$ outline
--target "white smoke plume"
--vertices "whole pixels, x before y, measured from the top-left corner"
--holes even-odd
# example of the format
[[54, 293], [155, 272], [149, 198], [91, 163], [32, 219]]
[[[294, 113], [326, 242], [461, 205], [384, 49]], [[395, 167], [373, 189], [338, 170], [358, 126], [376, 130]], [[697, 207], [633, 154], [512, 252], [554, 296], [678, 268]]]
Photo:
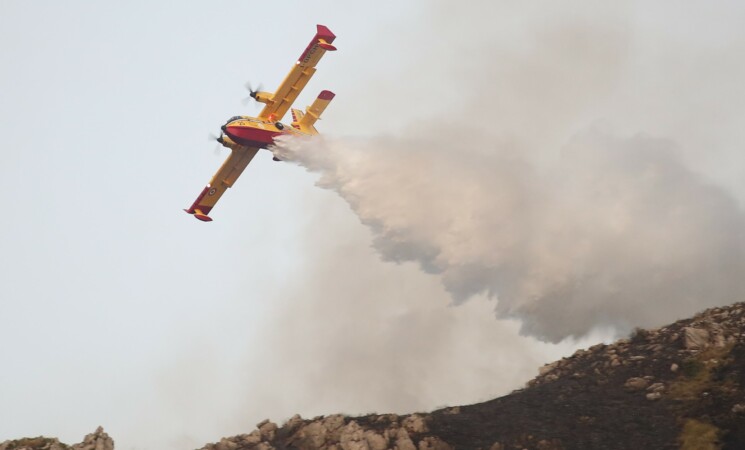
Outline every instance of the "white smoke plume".
[[[744, 298], [745, 218], [730, 185], [739, 186], [737, 165], [742, 134], [740, 123], [745, 97], [737, 77], [745, 75], [745, 65], [735, 56], [745, 41], [732, 20], [722, 22], [723, 6], [702, 7], [696, 15], [684, 16], [689, 28], [703, 30], [694, 36], [669, 22], [668, 11], [634, 3], [610, 6], [580, 0], [564, 4], [544, 4], [539, 8], [508, 2], [483, 2], [466, 12], [468, 27], [454, 26], [451, 2], [436, 2], [420, 30], [407, 39], [410, 63], [392, 83], [374, 86], [387, 95], [361, 95], [359, 100], [382, 116], [395, 118], [397, 109], [421, 109], [420, 117], [362, 138], [322, 138], [309, 141], [284, 140], [275, 151], [282, 157], [320, 174], [319, 185], [339, 193], [373, 234], [373, 246], [385, 261], [417, 263], [424, 271], [438, 277], [457, 305], [480, 293], [495, 299], [497, 316], [521, 319], [523, 333], [553, 342], [586, 335], [591, 329], [610, 327], [623, 334], [636, 326], [654, 326], [688, 315], [709, 306], [734, 302]], [[445, 108], [421, 102], [448, 102]], [[743, 14], [742, 8], [734, 8], [729, 14]], [[417, 68], [437, 68], [423, 74]]]
[[745, 220], [735, 201], [721, 189], [705, 183], [677, 159], [672, 142], [641, 136], [622, 139], [593, 128], [575, 137], [562, 150], [556, 162], [539, 167], [520, 157], [511, 143], [492, 142], [478, 135], [462, 136], [452, 129], [449, 136], [462, 144], [456, 148], [440, 139], [347, 139], [283, 140], [276, 150], [277, 155], [321, 174], [318, 184], [339, 193], [374, 234], [373, 245], [384, 260], [397, 262], [416, 261], [425, 272], [437, 275], [456, 304], [482, 292], [497, 299], [497, 315], [522, 319], [522, 332], [555, 343], [568, 336], [581, 337], [596, 327], [613, 327], [623, 332], [634, 326], [650, 326], [670, 320], [670, 311], [686, 315], [711, 305], [726, 304], [744, 296], [745, 282], [741, 275], [745, 269]]

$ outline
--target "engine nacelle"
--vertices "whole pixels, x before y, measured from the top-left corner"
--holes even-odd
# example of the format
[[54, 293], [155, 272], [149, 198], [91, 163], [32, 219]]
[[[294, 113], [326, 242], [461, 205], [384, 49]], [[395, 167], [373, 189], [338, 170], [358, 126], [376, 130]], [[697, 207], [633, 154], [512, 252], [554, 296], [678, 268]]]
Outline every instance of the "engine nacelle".
[[273, 95], [272, 93], [262, 91], [258, 91], [251, 95], [257, 102], [266, 103], [264, 104], [269, 103]]

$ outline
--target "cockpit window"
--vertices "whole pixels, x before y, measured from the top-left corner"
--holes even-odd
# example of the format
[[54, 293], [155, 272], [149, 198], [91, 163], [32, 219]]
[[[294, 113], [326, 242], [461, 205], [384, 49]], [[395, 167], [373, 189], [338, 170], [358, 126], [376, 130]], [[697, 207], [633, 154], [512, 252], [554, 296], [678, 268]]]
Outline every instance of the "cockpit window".
[[228, 123], [233, 122], [233, 121], [242, 119], [242, 116], [233, 116], [226, 122]]

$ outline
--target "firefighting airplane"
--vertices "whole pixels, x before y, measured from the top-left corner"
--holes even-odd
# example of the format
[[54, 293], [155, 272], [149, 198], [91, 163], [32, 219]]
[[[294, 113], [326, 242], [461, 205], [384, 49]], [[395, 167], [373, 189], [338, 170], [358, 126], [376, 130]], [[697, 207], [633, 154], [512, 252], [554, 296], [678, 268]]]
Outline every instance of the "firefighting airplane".
[[[317, 24], [317, 33], [276, 91], [272, 93], [249, 89], [251, 97], [257, 101], [265, 104], [258, 117], [236, 116], [231, 118], [221, 127], [222, 132], [217, 141], [232, 151], [230, 155], [190, 207], [184, 210], [201, 221], [213, 221], [208, 215], [225, 191], [232, 186], [259, 150], [272, 144], [275, 137], [281, 135], [309, 136], [318, 134], [314, 125], [335, 94], [327, 90], [322, 91], [305, 113], [290, 107], [316, 71], [315, 67], [325, 52], [337, 50], [332, 44], [336, 36], [325, 26]], [[293, 119], [291, 125], [282, 124], [281, 120], [290, 108]]]

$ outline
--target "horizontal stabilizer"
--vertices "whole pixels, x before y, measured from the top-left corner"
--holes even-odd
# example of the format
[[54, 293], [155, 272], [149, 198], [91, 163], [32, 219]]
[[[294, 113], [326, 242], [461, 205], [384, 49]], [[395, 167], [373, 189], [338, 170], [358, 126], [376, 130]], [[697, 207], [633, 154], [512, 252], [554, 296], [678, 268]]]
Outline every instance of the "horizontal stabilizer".
[[320, 117], [330, 102], [336, 95], [332, 92], [324, 89], [319, 95], [312, 105], [307, 108], [305, 114], [297, 121], [298, 128], [303, 132], [311, 134], [318, 134], [314, 127], [315, 122], [320, 119]]
[[213, 219], [206, 214], [201, 211], [202, 210], [196, 209], [191, 208], [189, 209], [184, 209], [184, 211], [190, 214], [194, 215], [194, 217], [201, 221], [205, 222], [209, 222], [213, 220]]
[[213, 220], [213, 219], [208, 216], [209, 215], [204, 214], [199, 211], [198, 211], [193, 215], [199, 220], [205, 222], [209, 222]]

